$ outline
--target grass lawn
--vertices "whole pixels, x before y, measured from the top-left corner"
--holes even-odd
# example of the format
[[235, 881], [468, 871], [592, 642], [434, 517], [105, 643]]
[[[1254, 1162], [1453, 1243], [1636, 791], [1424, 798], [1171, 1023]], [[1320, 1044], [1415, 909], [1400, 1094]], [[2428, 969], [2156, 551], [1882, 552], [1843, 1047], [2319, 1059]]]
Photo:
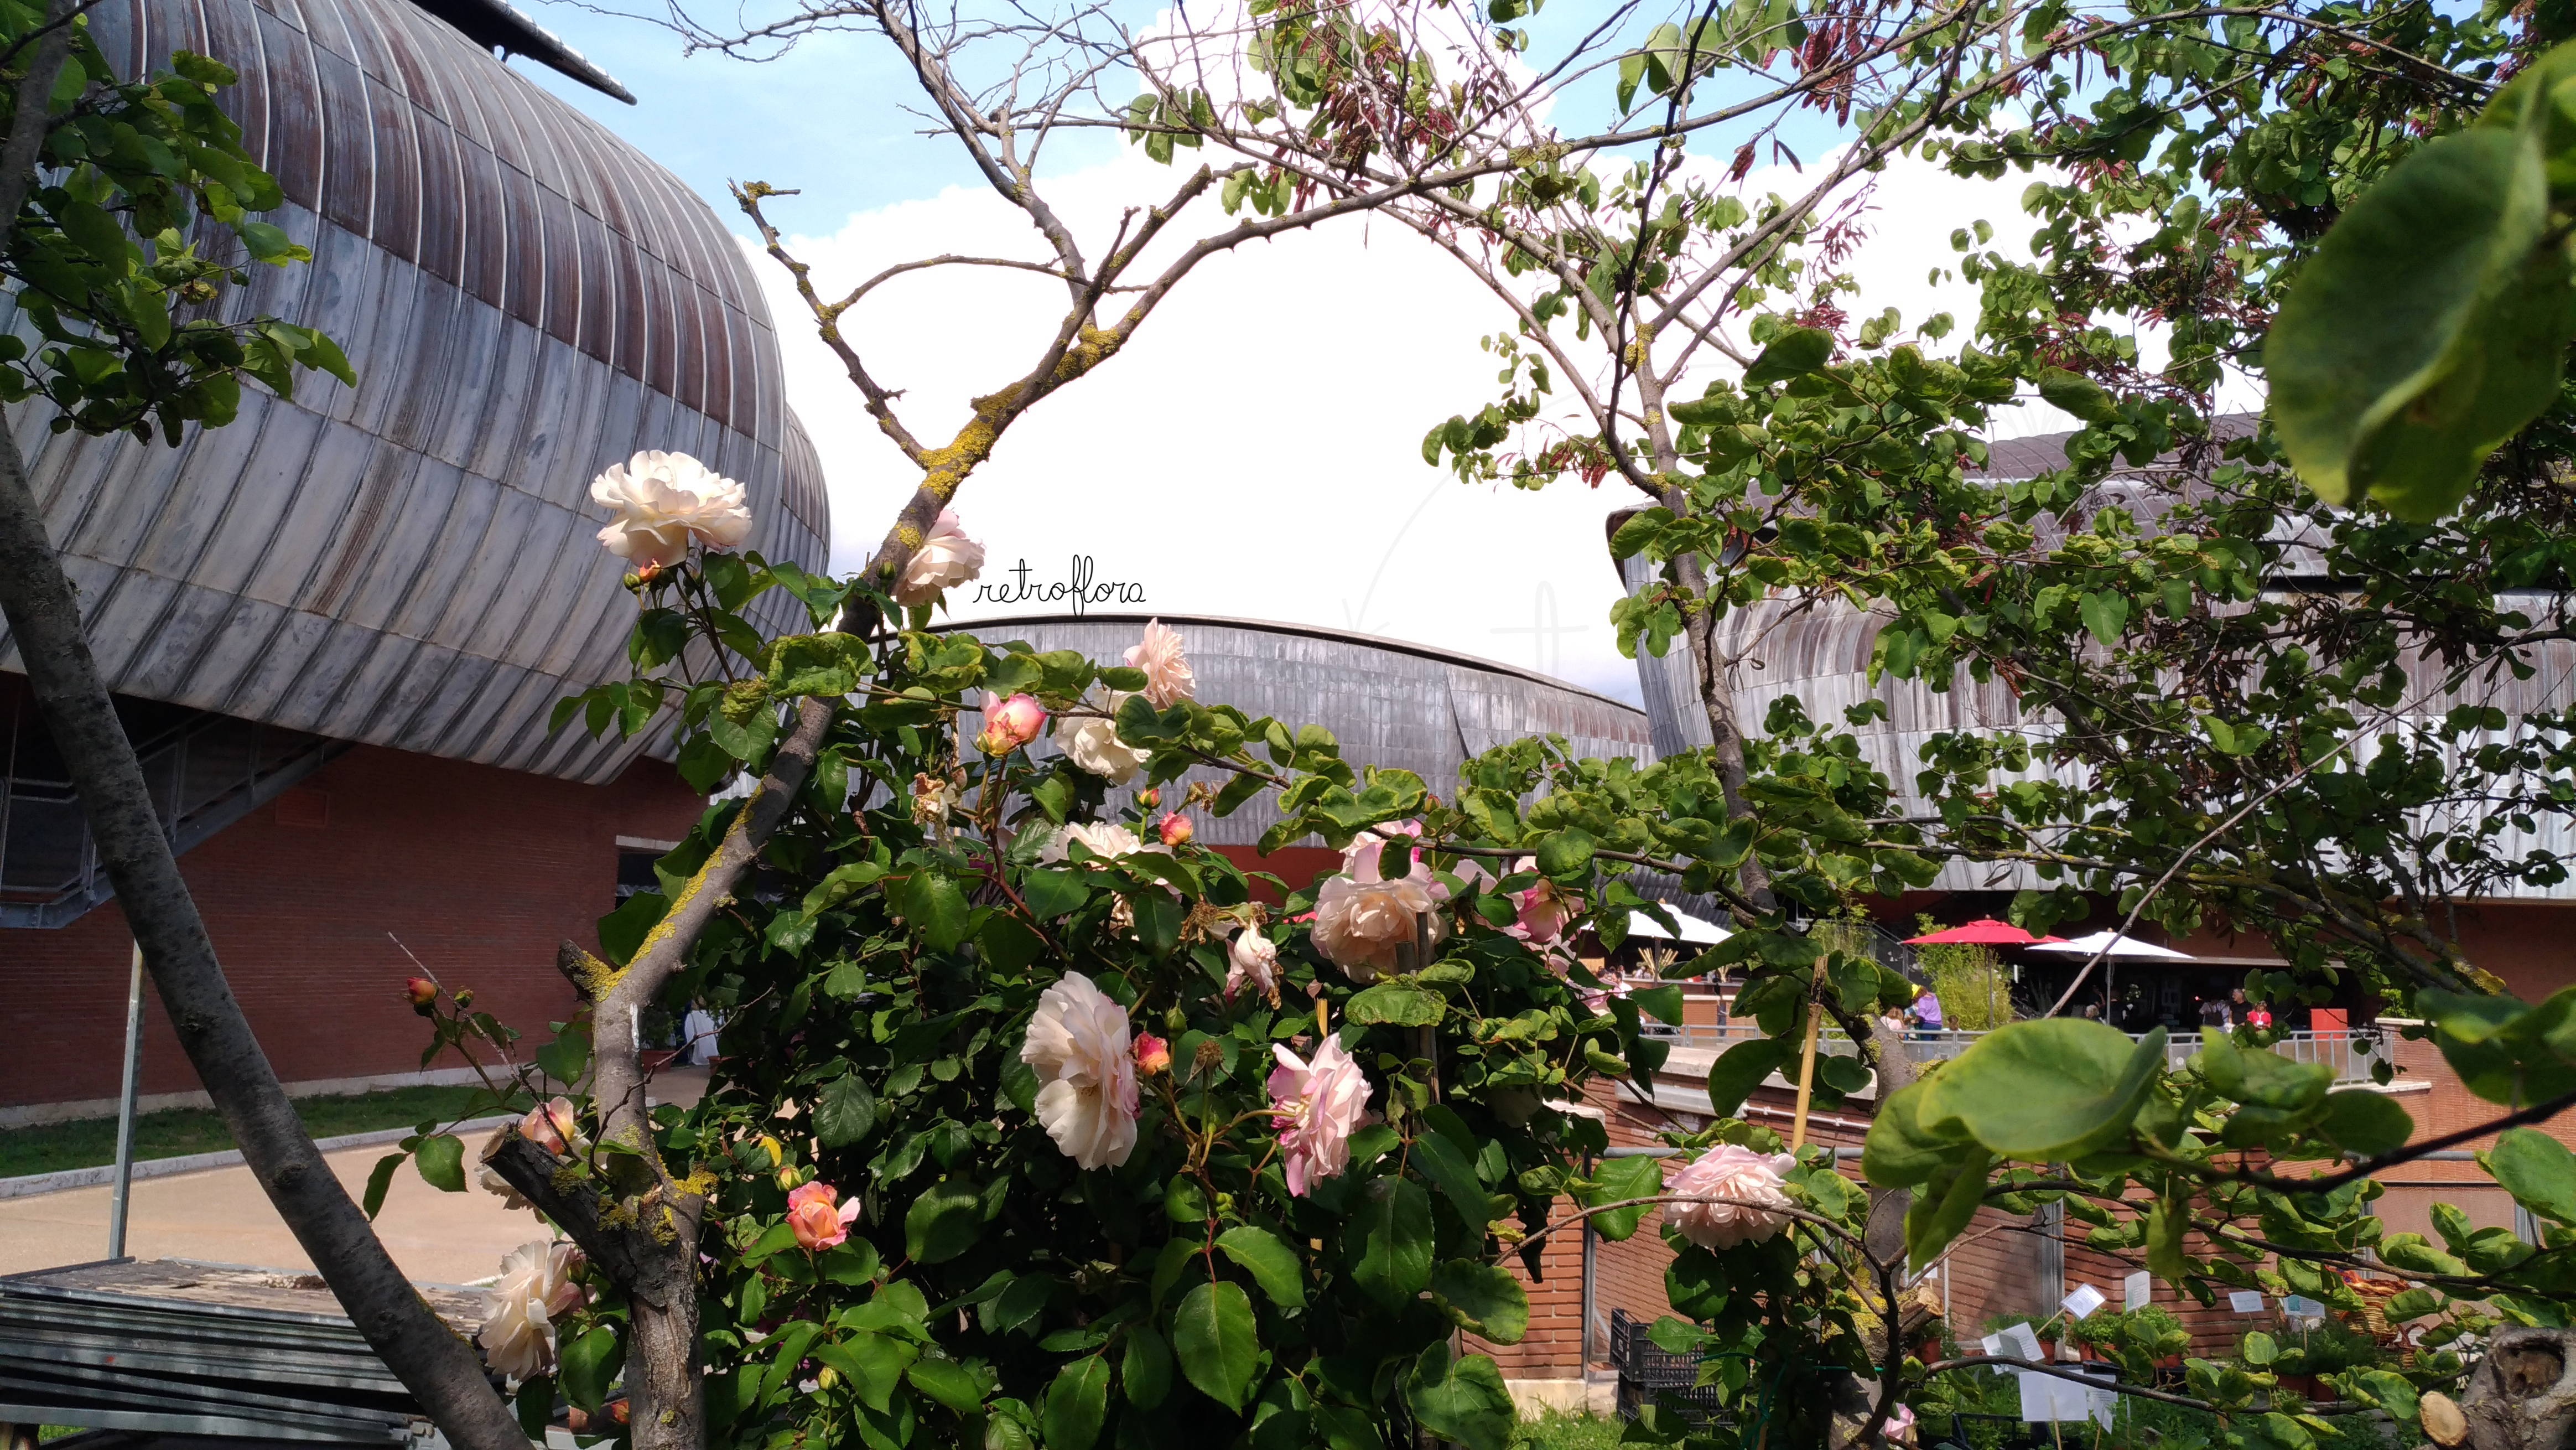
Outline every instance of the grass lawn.
[[[433, 1118], [443, 1122], [487, 1099], [480, 1086], [430, 1086], [404, 1088], [369, 1094], [308, 1097], [294, 1101], [300, 1117], [313, 1137], [323, 1138], [412, 1125]], [[115, 1158], [116, 1120], [111, 1117], [19, 1128], [0, 1134], [0, 1178], [112, 1164]], [[217, 1114], [209, 1109], [181, 1109], [141, 1115], [136, 1122], [137, 1161], [230, 1150], [236, 1145]]]
[[1539, 1419], [1520, 1421], [1514, 1432], [1511, 1450], [1614, 1450], [1627, 1423], [1616, 1416], [1567, 1415], [1549, 1411]]

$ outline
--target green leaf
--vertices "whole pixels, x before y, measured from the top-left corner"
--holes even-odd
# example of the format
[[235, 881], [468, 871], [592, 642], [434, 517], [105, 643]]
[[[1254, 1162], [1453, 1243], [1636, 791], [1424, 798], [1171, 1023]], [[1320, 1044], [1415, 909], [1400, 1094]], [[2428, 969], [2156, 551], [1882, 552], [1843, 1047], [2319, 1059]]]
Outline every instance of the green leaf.
[[840, 1148], [863, 1139], [874, 1127], [877, 1111], [876, 1102], [864, 1080], [854, 1072], [827, 1083], [818, 1099], [814, 1121], [818, 1137], [825, 1148]]
[[1440, 1021], [1445, 1012], [1445, 1004], [1438, 992], [1411, 982], [1395, 981], [1371, 986], [1351, 999], [1343, 1011], [1347, 1019], [1356, 1023], [1407, 1026], [1428, 1026]]
[[623, 1356], [614, 1327], [600, 1324], [563, 1344], [560, 1351], [560, 1382], [568, 1402], [594, 1415], [602, 1409]]
[[1088, 1450], [1097, 1440], [1106, 1417], [1110, 1372], [1106, 1358], [1095, 1354], [1070, 1363], [1059, 1371], [1045, 1392], [1040, 1420], [1047, 1450]]
[[1249, 1273], [1268, 1299], [1283, 1309], [1300, 1309], [1305, 1305], [1303, 1266], [1294, 1251], [1268, 1230], [1243, 1224], [1218, 1235], [1216, 1247]]
[[1536, 852], [1536, 859], [1540, 872], [1551, 877], [1562, 877], [1580, 874], [1589, 868], [1598, 846], [1594, 838], [1582, 830], [1569, 828], [1546, 837], [1540, 842]]
[[2043, 400], [2086, 423], [2107, 424], [2118, 422], [2120, 417], [2115, 398], [2091, 379], [2061, 368], [2050, 368], [2041, 372], [2037, 380], [2037, 386]]
[[981, 1234], [983, 1219], [980, 1187], [969, 1179], [942, 1179], [913, 1201], [905, 1217], [907, 1253], [919, 1263], [939, 1263], [963, 1253]]
[[1162, 1335], [1150, 1325], [1138, 1324], [1128, 1328], [1120, 1378], [1125, 1399], [1141, 1409], [1151, 1410], [1159, 1405], [1168, 1393], [1172, 1366], [1169, 1348]]
[[2332, 1065], [2320, 1062], [2300, 1063], [2268, 1050], [2239, 1048], [2226, 1032], [2213, 1028], [2203, 1030], [2203, 1048], [2191, 1061], [2194, 1069], [2212, 1088], [2237, 1102], [2287, 1113], [2302, 1113], [2321, 1104], [2332, 1084]]
[[1185, 1376], [1201, 1391], [1232, 1410], [1240, 1411], [1248, 1400], [1258, 1366], [1256, 1321], [1249, 1298], [1240, 1286], [1224, 1281], [1198, 1283], [1183, 1300], [1174, 1317], [1173, 1347]]
[[2366, 491], [2401, 519], [2426, 523], [2457, 506], [2486, 457], [2556, 397], [2569, 329], [2568, 263], [2558, 249], [2542, 247], [2549, 220], [2548, 182], [2540, 145], [2521, 131], [2478, 129], [2435, 138], [2409, 155], [2346, 209], [2297, 278], [2263, 346], [2272, 418], [2301, 479], [2329, 504], [2349, 505]]
[[533, 1444], [543, 1444], [552, 1415], [557, 1389], [554, 1375], [540, 1374], [522, 1382], [514, 1396], [514, 1408], [521, 1428]]
[[1983, 1202], [1983, 1194], [1992, 1157], [1982, 1148], [1971, 1146], [1962, 1159], [1939, 1170], [1915, 1194], [1904, 1218], [1907, 1254], [1913, 1272], [1921, 1273], [1964, 1231]]
[[1471, 1354], [1452, 1360], [1447, 1342], [1435, 1342], [1421, 1353], [1405, 1386], [1406, 1401], [1418, 1421], [1435, 1435], [1466, 1445], [1471, 1450], [1508, 1450], [1517, 1419], [1513, 1402], [1492, 1359]]
[[1042, 922], [1057, 919], [1080, 908], [1089, 899], [1090, 889], [1084, 879], [1085, 873], [1067, 870], [1038, 869], [1027, 872], [1020, 882], [1020, 893], [1030, 912]]
[[1411, 1150], [1413, 1161], [1435, 1182], [1458, 1210], [1463, 1220], [1480, 1234], [1492, 1218], [1491, 1202], [1473, 1165], [1465, 1151], [1440, 1132], [1424, 1132], [1414, 1139]]
[[2251, 1331], [2244, 1335], [2241, 1358], [2249, 1365], [2260, 1367], [2273, 1363], [2278, 1355], [2277, 1342], [2267, 1333], [2260, 1331]]
[[936, 950], [953, 951], [965, 938], [971, 909], [956, 881], [942, 871], [925, 867], [915, 871], [902, 885], [898, 908], [910, 926], [921, 932], [926, 943]]
[[1683, 1024], [1684, 998], [1681, 987], [1676, 984], [1667, 984], [1654, 987], [1633, 990], [1628, 997], [1640, 1010], [1662, 1022], [1677, 1026]]
[[380, 1157], [371, 1171], [361, 1205], [366, 1216], [371, 1222], [380, 1212], [395, 1173], [409, 1155], [404, 1152], [397, 1152]]
[[1467, 1260], [1450, 1260], [1434, 1268], [1428, 1289], [1456, 1323], [1496, 1344], [1519, 1343], [1528, 1329], [1529, 1309], [1526, 1291], [1510, 1272], [1498, 1266]]
[[445, 1192], [462, 1193], [466, 1187], [462, 1163], [465, 1144], [453, 1135], [441, 1134], [422, 1139], [414, 1148], [414, 1159], [421, 1178]]
[[597, 931], [603, 955], [614, 965], [626, 966], [654, 925], [658, 924], [668, 908], [668, 899], [658, 892], [638, 892], [597, 922]]
[[2416, 1422], [2420, 1413], [2420, 1399], [2417, 1389], [2399, 1374], [2384, 1369], [2368, 1369], [2356, 1375], [2361, 1391], [2377, 1402], [2401, 1425]]
[[[1749, 1094], [1797, 1055], [1797, 1045], [1788, 1039], [1763, 1037], [1743, 1041], [1728, 1049], [1711, 1064], [1706, 1081], [1714, 1115], [1721, 1117], [1735, 1117]], [[1873, 1181], [1882, 1181], [1873, 1173]]]
[[1757, 358], [1744, 374], [1743, 383], [1749, 389], [1815, 372], [1827, 365], [1835, 345], [1831, 334], [1816, 328], [1794, 328], [1781, 333]]
[[964, 1366], [950, 1359], [925, 1357], [916, 1360], [905, 1369], [905, 1378], [912, 1386], [947, 1408], [961, 1415], [971, 1414], [983, 1405], [984, 1387], [976, 1375]]
[[[1593, 1170], [1591, 1190], [1577, 1190], [1576, 1200], [1587, 1208], [1661, 1195], [1664, 1187], [1659, 1160], [1641, 1156], [1604, 1159]], [[1592, 1215], [1590, 1220], [1598, 1236], [1606, 1241], [1619, 1242], [1633, 1235], [1650, 1205], [1638, 1204]]]
[[2358, 1089], [2331, 1093], [2326, 1097], [2317, 1126], [2334, 1144], [2348, 1152], [2370, 1157], [2395, 1150], [2411, 1138], [2415, 1125], [2411, 1115], [2389, 1095]]
[[2517, 1127], [2500, 1134], [2486, 1161], [2498, 1184], [2531, 1212], [2561, 1223], [2576, 1224], [2576, 1156], [2551, 1136], [2535, 1128]]
[[2168, 1193], [2157, 1198], [2149, 1212], [2145, 1246], [2147, 1265], [2156, 1275], [2170, 1282], [2181, 1282], [2191, 1269], [2183, 1248], [2190, 1226], [2190, 1195]]
[[2059, 1018], [2012, 1023], [1991, 1032], [1924, 1084], [1917, 1110], [1919, 1126], [1933, 1137], [1965, 1134], [1999, 1157], [2034, 1162], [2060, 1162], [2080, 1158], [2122, 1138], [2163, 1063], [2165, 1033], [2159, 1028], [2139, 1042], [2099, 1021]]
[[1398, 1308], [1417, 1297], [1428, 1281], [1432, 1259], [1433, 1225], [1429, 1196], [1419, 1184], [1407, 1178], [1379, 1178], [1361, 1184], [1344, 1232], [1344, 1249], [1355, 1283], [1373, 1298], [1389, 1308]]
[[2087, 630], [2106, 648], [2116, 645], [2130, 612], [2130, 601], [2123, 595], [2099, 591], [2083, 594], [2079, 604], [2079, 614]]

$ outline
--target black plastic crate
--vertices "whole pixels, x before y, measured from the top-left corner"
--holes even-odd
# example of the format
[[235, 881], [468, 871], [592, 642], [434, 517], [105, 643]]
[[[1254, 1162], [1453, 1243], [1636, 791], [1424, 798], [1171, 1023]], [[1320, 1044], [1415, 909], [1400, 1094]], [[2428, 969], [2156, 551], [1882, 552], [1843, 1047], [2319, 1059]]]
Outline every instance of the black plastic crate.
[[1612, 1363], [1617, 1374], [1616, 1407], [1623, 1419], [1634, 1420], [1642, 1406], [1658, 1402], [1677, 1408], [1684, 1417], [1699, 1425], [1724, 1422], [1718, 1387], [1697, 1385], [1702, 1358], [1692, 1354], [1676, 1354], [1659, 1349], [1647, 1336], [1648, 1323], [1634, 1318], [1622, 1309], [1612, 1309], [1610, 1327]]

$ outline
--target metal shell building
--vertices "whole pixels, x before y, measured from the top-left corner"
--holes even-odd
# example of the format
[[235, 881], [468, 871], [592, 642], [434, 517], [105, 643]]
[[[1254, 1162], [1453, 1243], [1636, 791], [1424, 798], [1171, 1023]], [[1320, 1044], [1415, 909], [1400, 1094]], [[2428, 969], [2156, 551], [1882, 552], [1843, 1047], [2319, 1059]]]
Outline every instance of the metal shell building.
[[[1196, 680], [1195, 698], [1294, 726], [1311, 722], [1331, 731], [1349, 762], [1414, 771], [1436, 796], [1454, 795], [1460, 763], [1495, 746], [1531, 735], [1560, 733], [1576, 757], [1652, 758], [1644, 711], [1528, 670], [1407, 642], [1294, 624], [1224, 618], [1120, 613], [964, 620], [953, 627], [991, 644], [1020, 639], [1040, 651], [1068, 649], [1105, 664], [1121, 661], [1151, 616], [1182, 633]], [[1261, 834], [1279, 819], [1271, 800], [1262, 795], [1225, 818], [1199, 817], [1197, 840], [1248, 861]], [[1295, 886], [1338, 857], [1309, 843], [1274, 854], [1269, 867]]]
[[[749, 263], [709, 207], [669, 173], [503, 64], [493, 47], [529, 56], [621, 98], [615, 83], [496, 0], [140, 0], [94, 12], [89, 23], [113, 63], [139, 75], [182, 47], [214, 56], [241, 74], [222, 102], [288, 200], [270, 219], [313, 251], [311, 265], [254, 269], [254, 284], [218, 304], [323, 328], [358, 369], [357, 388], [310, 375], [290, 402], [247, 389], [238, 421], [178, 446], [52, 435], [38, 404], [11, 416], [107, 672], [234, 984], [264, 1029], [294, 1014], [334, 1032], [262, 1032], [290, 1082], [354, 1079], [417, 1063], [416, 1024], [392, 991], [415, 956], [525, 1025], [568, 1004], [548, 965], [555, 944], [613, 904], [620, 847], [647, 854], [699, 807], [643, 745], [546, 730], [557, 698], [623, 673], [631, 604], [586, 488], [599, 469], [645, 447], [687, 452], [748, 486], [757, 523], [749, 548], [823, 567], [830, 529], [819, 461], [785, 402], [778, 344]], [[23, 1050], [0, 1068], [0, 1112], [110, 1094], [127, 946], [71, 797], [0, 636], [0, 1025]], [[147, 1053], [147, 1094], [194, 1087], [165, 1037]]]

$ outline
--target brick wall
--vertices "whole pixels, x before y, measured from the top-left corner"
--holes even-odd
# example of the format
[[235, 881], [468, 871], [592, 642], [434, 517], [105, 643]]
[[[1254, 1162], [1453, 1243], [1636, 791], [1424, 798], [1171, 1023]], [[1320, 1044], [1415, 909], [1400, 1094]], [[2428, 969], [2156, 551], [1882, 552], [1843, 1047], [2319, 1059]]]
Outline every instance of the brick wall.
[[[449, 985], [475, 988], [476, 1006], [535, 1036], [571, 1012], [575, 999], [552, 965], [559, 939], [595, 946], [595, 919], [614, 905], [618, 835], [666, 841], [686, 832], [702, 807], [667, 766], [643, 759], [608, 786], [592, 786], [363, 745], [335, 760], [288, 793], [178, 859], [231, 983], [280, 1077], [290, 1082], [416, 1071], [426, 1036], [400, 990], [413, 969], [394, 936]], [[0, 1106], [106, 1098], [118, 1092], [131, 937], [113, 901], [59, 929], [0, 932]], [[147, 990], [142, 1092], [185, 1092], [200, 1086]]]

